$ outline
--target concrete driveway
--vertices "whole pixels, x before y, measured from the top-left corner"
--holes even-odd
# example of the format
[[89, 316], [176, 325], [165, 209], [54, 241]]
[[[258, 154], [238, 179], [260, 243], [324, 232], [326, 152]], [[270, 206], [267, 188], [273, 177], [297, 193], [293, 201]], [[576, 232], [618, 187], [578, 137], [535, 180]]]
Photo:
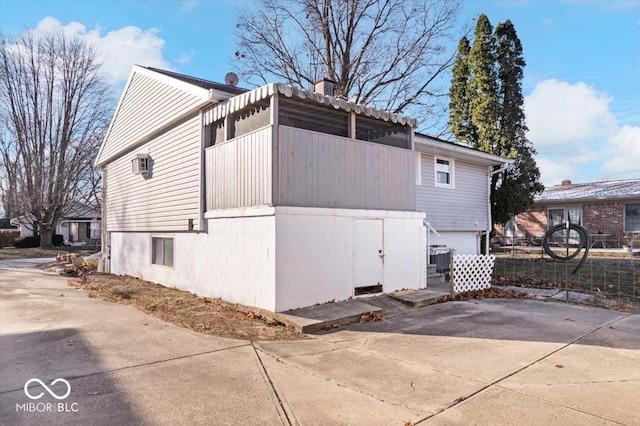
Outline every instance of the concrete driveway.
[[0, 424], [98, 425], [131, 424], [273, 425], [277, 424], [338, 425], [469, 424], [567, 425], [606, 424], [640, 425], [640, 316], [600, 309], [549, 302], [499, 299], [448, 303], [401, 312], [377, 322], [341, 327], [304, 341], [252, 342], [206, 336], [162, 322], [131, 307], [90, 298], [82, 290], [67, 288], [64, 278], [31, 270], [0, 267]]

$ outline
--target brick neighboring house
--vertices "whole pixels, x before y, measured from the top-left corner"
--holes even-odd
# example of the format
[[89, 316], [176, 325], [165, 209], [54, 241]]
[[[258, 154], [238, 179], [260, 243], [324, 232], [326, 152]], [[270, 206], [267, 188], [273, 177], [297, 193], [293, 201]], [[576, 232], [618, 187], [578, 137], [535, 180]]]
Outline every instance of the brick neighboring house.
[[619, 247], [633, 244], [634, 247], [640, 247], [640, 179], [623, 180], [574, 184], [569, 180], [564, 180], [562, 184], [546, 188], [543, 193], [536, 197], [534, 203], [529, 210], [515, 217], [498, 233], [504, 244], [530, 243], [538, 244], [548, 229], [570, 218], [572, 222], [582, 225], [594, 237], [594, 242], [607, 247]]

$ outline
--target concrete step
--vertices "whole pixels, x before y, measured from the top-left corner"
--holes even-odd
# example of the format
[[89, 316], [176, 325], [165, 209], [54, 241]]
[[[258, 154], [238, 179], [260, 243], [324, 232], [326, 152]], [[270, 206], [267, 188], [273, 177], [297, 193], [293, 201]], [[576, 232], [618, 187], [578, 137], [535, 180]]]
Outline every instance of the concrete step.
[[426, 281], [427, 279], [427, 285], [438, 283], [442, 283], [446, 282], [446, 278], [444, 274], [442, 273], [433, 273], [431, 274], [427, 274]]
[[406, 305], [414, 308], [426, 306], [437, 303], [441, 297], [449, 295], [449, 292], [438, 289], [431, 289], [427, 288], [427, 289], [401, 291], [389, 294], [389, 296], [401, 302]]
[[437, 265], [435, 264], [427, 264], [427, 274], [433, 274], [437, 273]]
[[359, 300], [348, 300], [339, 302], [321, 304], [274, 314], [274, 318], [285, 324], [293, 327], [297, 330], [303, 333], [309, 333], [342, 325], [358, 322], [363, 314], [377, 314], [382, 315], [383, 309], [366, 303]]

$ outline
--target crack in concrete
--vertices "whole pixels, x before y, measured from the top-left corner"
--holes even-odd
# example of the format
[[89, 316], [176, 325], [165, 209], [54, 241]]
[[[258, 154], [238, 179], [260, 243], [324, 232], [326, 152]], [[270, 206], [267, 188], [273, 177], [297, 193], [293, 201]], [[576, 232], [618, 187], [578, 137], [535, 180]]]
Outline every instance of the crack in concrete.
[[[79, 379], [105, 374], [154, 365], [158, 364], [205, 355], [216, 353], [239, 348], [249, 346], [250, 342], [230, 347], [180, 356], [139, 364], [99, 371], [82, 375], [66, 376], [65, 379], [69, 381]], [[0, 395], [23, 390], [23, 386], [17, 389], [12, 389], [0, 392]]]
[[[552, 356], [569, 347], [578, 343], [588, 337], [604, 328], [613, 324], [627, 317], [632, 314], [626, 314], [621, 317], [606, 323], [577, 338], [558, 348], [522, 367], [496, 380], [468, 395], [462, 396], [454, 401], [454, 402], [435, 413], [418, 420], [413, 424], [416, 425], [422, 423], [429, 419], [454, 407], [466, 400], [475, 396], [497, 385], [507, 379]], [[603, 418], [595, 414], [584, 412], [582, 413], [596, 417]], [[565, 407], [579, 412], [583, 411], [570, 407]], [[563, 406], [563, 405], [555, 403], [557, 405]]]
[[614, 423], [620, 425], [629, 426], [614, 419], [613, 419], [589, 412], [572, 407], [559, 402], [547, 399], [518, 390], [513, 389], [498, 385], [497, 387], [503, 390], [510, 392], [516, 393], [523, 396], [540, 401], [542, 401], [551, 405], [561, 406], [562, 407], [579, 413], [584, 414]]
[[273, 354], [267, 352], [259, 348], [257, 350], [272, 358], [276, 361], [298, 370], [313, 377], [333, 384], [341, 388], [347, 389], [354, 392], [365, 396], [380, 402], [410, 410], [427, 411], [417, 407], [413, 407], [393, 401], [386, 400], [368, 392], [353, 388], [343, 383], [337, 382], [336, 380], [325, 377], [303, 368], [297, 365], [287, 362], [285, 358], [280, 358]]
[[382, 353], [377, 352], [363, 348], [353, 347], [348, 345], [344, 345], [349, 349], [361, 351], [368, 354], [375, 356], [379, 356], [398, 362], [408, 365], [423, 368], [428, 368], [432, 371], [444, 374], [453, 377], [459, 378], [464, 380], [476, 382], [479, 384], [486, 383], [480, 380], [475, 379], [455, 374], [451, 372], [445, 371], [435, 368], [431, 367], [427, 367], [423, 364], [416, 363], [403, 359], [398, 358]]

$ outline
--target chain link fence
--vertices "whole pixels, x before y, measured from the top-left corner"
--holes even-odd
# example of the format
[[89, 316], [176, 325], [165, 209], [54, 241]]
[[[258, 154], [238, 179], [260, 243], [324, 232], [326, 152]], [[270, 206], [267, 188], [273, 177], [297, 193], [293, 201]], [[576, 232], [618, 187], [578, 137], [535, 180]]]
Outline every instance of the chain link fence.
[[560, 261], [552, 259], [540, 247], [501, 247], [492, 251], [496, 258], [493, 274], [493, 284], [503, 286], [517, 285], [521, 287], [572, 291], [592, 295], [588, 302], [599, 305], [605, 302], [611, 307], [640, 306], [640, 252], [629, 250], [616, 250], [590, 251], [585, 263], [575, 274], [571, 273], [581, 259], [577, 258], [569, 261]]

